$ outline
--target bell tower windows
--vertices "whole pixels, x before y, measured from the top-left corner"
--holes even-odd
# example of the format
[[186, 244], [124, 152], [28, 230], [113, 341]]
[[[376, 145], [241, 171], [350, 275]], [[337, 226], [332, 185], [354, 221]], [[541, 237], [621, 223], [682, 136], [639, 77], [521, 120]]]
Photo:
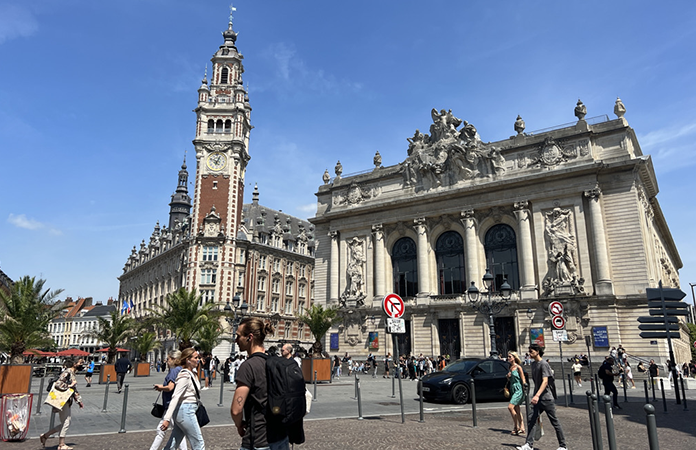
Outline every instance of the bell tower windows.
[[227, 68], [223, 68], [221, 72], [221, 84], [228, 84], [229, 74], [229, 69]]

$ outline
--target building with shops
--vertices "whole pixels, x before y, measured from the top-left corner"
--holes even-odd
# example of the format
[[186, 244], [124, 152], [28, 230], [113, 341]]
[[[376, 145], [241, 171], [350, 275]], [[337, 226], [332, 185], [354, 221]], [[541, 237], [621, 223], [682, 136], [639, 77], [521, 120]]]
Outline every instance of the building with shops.
[[60, 315], [51, 321], [48, 326], [48, 330], [58, 350], [64, 350], [70, 348], [75, 348], [92, 353], [104, 347], [104, 343], [88, 335], [98, 329], [98, 318], [100, 317], [111, 322], [111, 312], [116, 310], [116, 306], [111, 298], [105, 304], [97, 301], [94, 305], [91, 296], [73, 301], [70, 297], [65, 301]]
[[[514, 123], [515, 135], [499, 142], [482, 142], [474, 125], [456, 117], [451, 111], [432, 109], [428, 135], [415, 130], [401, 163], [383, 168], [379, 152], [375, 157], [373, 170], [343, 178], [340, 162], [332, 179], [327, 172], [317, 193], [319, 210], [313, 219], [317, 241], [315, 287], [316, 302], [340, 308], [343, 321], [327, 335], [326, 347], [335, 352], [365, 355], [369, 352], [394, 353], [392, 339], [385, 339], [385, 316], [381, 305], [384, 295], [394, 291], [405, 300], [406, 333], [398, 336], [401, 353], [435, 355], [448, 354], [452, 357], [487, 356], [491, 348], [490, 325], [492, 321], [497, 351], [517, 350], [523, 353], [532, 340], [545, 340], [548, 357], [559, 358], [559, 345], [554, 345], [548, 305], [559, 300], [565, 308], [566, 354], [608, 353], [608, 346], [623, 345], [631, 354], [667, 359], [667, 344], [661, 340], [655, 345], [639, 336], [637, 316], [648, 315], [645, 289], [662, 284], [678, 288], [681, 260], [657, 200], [658, 186], [651, 158], [643, 154], [635, 133], [624, 117], [625, 105], [617, 98], [614, 120], [605, 115], [586, 119], [586, 107], [579, 101], [574, 111], [578, 121], [527, 134], [521, 116]], [[491, 300], [501, 300], [501, 288], [506, 282], [513, 290], [504, 308], [490, 316], [476, 310], [467, 293], [473, 284], [487, 301], [483, 278], [492, 278]], [[680, 340], [674, 342], [678, 362], [690, 359], [687, 327], [682, 323]]]
[[[212, 70], [209, 82], [206, 74], [199, 89], [193, 144], [196, 160], [193, 197], [189, 196], [187, 187], [189, 174], [185, 163], [181, 166], [176, 191], [172, 196], [168, 228], [156, 225], [148, 242], [142, 241], [139, 248], [134, 247], [120, 277], [119, 302], [133, 305], [131, 312], [136, 318], [149, 314], [148, 309], [166, 305], [167, 296], [182, 287], [199, 292], [202, 303], [216, 303], [222, 311], [237, 295], [249, 306], [246, 313], [272, 319], [279, 328], [283, 340], [311, 343], [309, 332], [297, 326], [296, 313], [311, 302], [309, 282], [313, 268], [312, 258], [313, 240], [310, 223], [258, 205], [258, 190], [251, 205], [243, 205], [246, 167], [250, 160], [249, 144], [251, 127], [251, 109], [248, 94], [243, 85], [243, 58], [236, 46], [237, 33], [233, 29], [231, 16], [228, 29], [223, 32], [224, 41], [212, 58]], [[176, 344], [170, 332], [160, 336], [165, 345], [153, 355], [157, 359]], [[213, 351], [222, 360], [230, 354], [231, 344], [226, 341]], [[283, 291], [274, 291], [276, 283], [284, 285]], [[307, 268], [303, 276], [297, 271], [301, 267]], [[283, 271], [273, 271], [278, 263]]]

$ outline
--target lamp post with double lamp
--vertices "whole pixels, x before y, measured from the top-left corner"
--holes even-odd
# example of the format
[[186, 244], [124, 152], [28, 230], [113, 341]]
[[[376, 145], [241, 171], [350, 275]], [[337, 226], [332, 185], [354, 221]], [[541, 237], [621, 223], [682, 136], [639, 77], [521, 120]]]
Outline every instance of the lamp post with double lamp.
[[498, 357], [498, 352], [496, 342], [496, 337], [494, 321], [494, 315], [498, 313], [507, 306], [512, 293], [512, 289], [506, 278], [500, 288], [500, 293], [493, 294], [493, 284], [494, 278], [487, 267], [483, 280], [484, 285], [487, 291], [487, 295], [482, 295], [473, 281], [467, 291], [467, 296], [469, 301], [474, 309], [484, 315], [488, 315], [491, 346], [490, 357]]
[[[233, 338], [236, 334], [237, 328], [242, 318], [244, 317], [248, 310], [248, 304], [240, 298], [239, 294], [236, 294], [232, 300], [232, 306], [229, 301], [225, 304], [224, 310], [227, 315], [225, 318], [231, 328]], [[237, 342], [233, 341], [230, 355], [233, 359], [236, 355], [235, 347]], [[234, 317], [228, 317], [231, 312]]]

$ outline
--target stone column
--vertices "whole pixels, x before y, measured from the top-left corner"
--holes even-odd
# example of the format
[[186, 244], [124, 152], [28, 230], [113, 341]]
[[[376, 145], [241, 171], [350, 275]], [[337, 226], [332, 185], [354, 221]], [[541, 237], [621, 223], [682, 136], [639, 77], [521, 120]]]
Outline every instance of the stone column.
[[517, 241], [519, 254], [520, 282], [520, 295], [525, 299], [531, 299], [536, 298], [534, 269], [533, 246], [531, 230], [531, 213], [528, 208], [528, 201], [514, 202], [514, 212], [518, 225], [518, 239]]
[[414, 225], [417, 235], [417, 259], [418, 271], [419, 297], [422, 293], [425, 297], [430, 294], [429, 280], [428, 247], [426, 218], [419, 218], [414, 220]]
[[460, 219], [465, 229], [465, 255], [466, 277], [467, 281], [466, 285], [467, 289], [473, 280], [478, 285], [480, 285], [479, 279], [480, 280], [478, 263], [478, 244], [476, 224], [474, 216], [474, 209], [469, 209], [471, 210], [462, 211]]
[[595, 273], [596, 275], [595, 286], [595, 291], [597, 295], [613, 295], [613, 287], [610, 275], [610, 266], [606, 240], [602, 208], [600, 202], [601, 190], [598, 185], [593, 189], [585, 191], [584, 195], [588, 200], [589, 219], [592, 232], [592, 245], [590, 254], [594, 254]]
[[330, 262], [329, 293], [330, 303], [337, 303], [339, 296], [339, 255], [338, 232], [334, 230], [328, 233], [331, 241], [330, 254]]
[[375, 281], [374, 290], [375, 297], [380, 297], [385, 295], [385, 263], [384, 259], [385, 245], [385, 238], [382, 223], [371, 226], [374, 237], [374, 277]]

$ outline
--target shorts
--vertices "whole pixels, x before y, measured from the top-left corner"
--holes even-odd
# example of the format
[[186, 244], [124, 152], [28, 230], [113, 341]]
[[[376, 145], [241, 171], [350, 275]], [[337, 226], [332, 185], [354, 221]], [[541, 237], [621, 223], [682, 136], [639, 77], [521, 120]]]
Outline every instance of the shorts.
[[581, 376], [581, 372], [574, 372], [574, 376]]

